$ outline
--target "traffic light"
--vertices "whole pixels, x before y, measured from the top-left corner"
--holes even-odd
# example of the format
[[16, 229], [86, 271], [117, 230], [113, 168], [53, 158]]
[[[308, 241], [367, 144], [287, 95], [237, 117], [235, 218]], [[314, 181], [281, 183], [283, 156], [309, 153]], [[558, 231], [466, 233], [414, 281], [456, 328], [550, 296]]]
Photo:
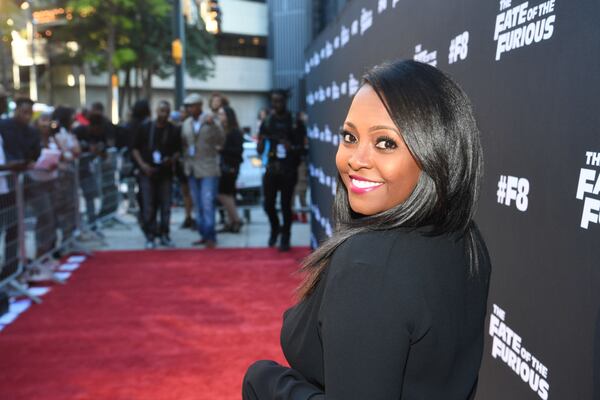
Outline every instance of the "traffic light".
[[172, 57], [175, 63], [175, 64], [180, 65], [182, 61], [183, 57], [183, 48], [181, 40], [178, 38], [172, 41]]

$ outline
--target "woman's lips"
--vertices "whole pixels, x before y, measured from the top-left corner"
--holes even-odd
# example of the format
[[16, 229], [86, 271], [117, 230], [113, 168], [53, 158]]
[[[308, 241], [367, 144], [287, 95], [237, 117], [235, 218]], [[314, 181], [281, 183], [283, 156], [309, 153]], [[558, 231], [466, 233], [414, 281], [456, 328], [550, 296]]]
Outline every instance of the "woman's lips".
[[362, 194], [367, 193], [376, 189], [380, 187], [385, 183], [381, 182], [378, 182], [365, 179], [365, 178], [353, 175], [350, 175], [350, 190], [354, 193], [358, 194]]

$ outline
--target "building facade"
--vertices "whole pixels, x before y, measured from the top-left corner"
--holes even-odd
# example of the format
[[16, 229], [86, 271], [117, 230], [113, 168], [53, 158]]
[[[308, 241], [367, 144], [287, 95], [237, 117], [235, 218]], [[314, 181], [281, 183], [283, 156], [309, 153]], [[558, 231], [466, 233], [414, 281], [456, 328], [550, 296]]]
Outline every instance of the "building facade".
[[[267, 3], [263, 1], [249, 0], [181, 0], [186, 23], [201, 26], [197, 21], [201, 16], [202, 7], [218, 7], [220, 11], [220, 20], [218, 31], [214, 32], [216, 43], [216, 53], [213, 57], [214, 70], [211, 76], [204, 80], [185, 75], [185, 93], [198, 93], [206, 99], [205, 104], [207, 109], [209, 96], [215, 92], [223, 93], [230, 101], [231, 106], [235, 109], [241, 126], [248, 126], [255, 133], [258, 110], [268, 105], [268, 94], [272, 88], [272, 63], [268, 56], [267, 47], [269, 33]], [[38, 101], [45, 103], [60, 104], [78, 107], [98, 101], [106, 104], [108, 75], [93, 73], [89, 67], [82, 68], [72, 65], [55, 65], [50, 68], [38, 64], [38, 70], [51, 70], [51, 86], [47, 84], [49, 80], [47, 75], [40, 76]], [[152, 107], [160, 100], [169, 100], [173, 105], [175, 82], [174, 76], [164, 79], [154, 76], [152, 80]], [[141, 86], [141, 80], [132, 73], [132, 87]], [[126, 118], [129, 109], [126, 105], [122, 111], [121, 119]], [[28, 83], [25, 78], [20, 87], [23, 93]], [[125, 75], [121, 74], [118, 79], [123, 82]], [[41, 55], [44, 50], [41, 45], [38, 51]]]

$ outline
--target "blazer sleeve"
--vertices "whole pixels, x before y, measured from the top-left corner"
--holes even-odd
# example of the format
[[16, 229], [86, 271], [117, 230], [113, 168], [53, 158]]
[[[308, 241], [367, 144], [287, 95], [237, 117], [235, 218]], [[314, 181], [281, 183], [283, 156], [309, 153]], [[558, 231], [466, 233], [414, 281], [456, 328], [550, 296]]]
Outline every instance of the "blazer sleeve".
[[420, 284], [409, 266], [396, 265], [407, 261], [403, 260], [390, 265], [378, 265], [371, 263], [353, 261], [330, 272], [321, 308], [321, 333], [324, 357], [325, 392], [327, 400], [382, 400], [397, 399], [401, 397], [405, 368], [411, 344], [423, 336], [428, 328], [426, 306], [419, 289]]
[[225, 134], [222, 128], [213, 122], [209, 127], [207, 141], [211, 145], [220, 148], [224, 145], [225, 141]]
[[325, 400], [324, 392], [316, 386], [307, 381], [300, 373], [293, 369], [280, 365], [274, 361], [266, 360], [262, 360], [256, 362], [249, 367], [244, 378], [242, 389], [242, 396], [243, 400]]

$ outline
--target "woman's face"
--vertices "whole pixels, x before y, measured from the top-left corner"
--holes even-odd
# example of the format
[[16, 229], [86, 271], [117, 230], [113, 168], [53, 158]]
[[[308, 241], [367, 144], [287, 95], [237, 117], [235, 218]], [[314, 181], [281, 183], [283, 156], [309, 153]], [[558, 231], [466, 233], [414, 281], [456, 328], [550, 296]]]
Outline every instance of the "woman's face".
[[222, 98], [219, 96], [213, 96], [210, 102], [210, 106], [212, 110], [219, 110], [220, 107], [221, 109], [222, 103]]
[[218, 111], [218, 117], [223, 127], [227, 127], [228, 125], [227, 117], [225, 111], [223, 107], [220, 107]]
[[336, 165], [347, 190], [351, 208], [354, 212], [365, 215], [373, 215], [387, 210], [403, 202], [410, 196], [418, 181], [421, 170], [405, 143], [399, 131], [373, 88], [365, 83], [355, 95], [345, 121], [336, 157]]
[[37, 119], [36, 123], [37, 127], [42, 134], [46, 137], [50, 135], [51, 121], [52, 123], [50, 116], [46, 115], [42, 115]]

